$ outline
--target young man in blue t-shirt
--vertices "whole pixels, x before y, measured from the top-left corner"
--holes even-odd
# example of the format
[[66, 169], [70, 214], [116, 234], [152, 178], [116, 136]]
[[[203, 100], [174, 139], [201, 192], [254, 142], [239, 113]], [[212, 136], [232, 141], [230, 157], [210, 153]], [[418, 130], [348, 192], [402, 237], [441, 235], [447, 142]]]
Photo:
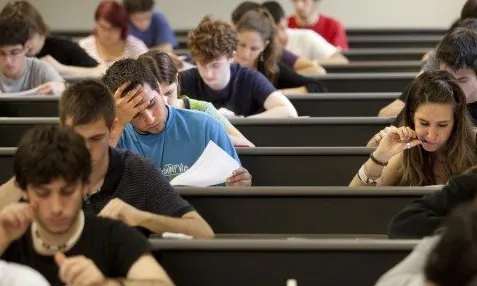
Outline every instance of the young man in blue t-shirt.
[[237, 42], [237, 36], [233, 27], [228, 23], [221, 21], [215, 21], [206, 16], [200, 23], [197, 28], [189, 34], [188, 47], [194, 60], [197, 64], [197, 68], [190, 69], [180, 73], [180, 82], [181, 92], [189, 97], [210, 102], [218, 109], [230, 114], [247, 117], [297, 117], [296, 110], [289, 100], [270, 83], [266, 77], [259, 72], [233, 63]]
[[[162, 173], [170, 179], [184, 172], [194, 164], [210, 141], [214, 142], [238, 162], [240, 162], [232, 143], [220, 123], [208, 115], [199, 112], [171, 107], [166, 105], [160, 90], [160, 85], [152, 73], [139, 61], [132, 59], [125, 59], [116, 62], [109, 68], [104, 76], [102, 81], [116, 94], [119, 124], [115, 135], [118, 147], [132, 150], [154, 161], [155, 165], [162, 170]], [[251, 176], [245, 168], [238, 168], [226, 181], [226, 186], [251, 186]]]
[[163, 14], [158, 11], [154, 11], [154, 0], [123, 0], [124, 6], [129, 16], [130, 22], [129, 34], [130, 34], [142, 40], [149, 49], [160, 49], [166, 52], [172, 52], [177, 45], [174, 33], [171, 28], [164, 14]]

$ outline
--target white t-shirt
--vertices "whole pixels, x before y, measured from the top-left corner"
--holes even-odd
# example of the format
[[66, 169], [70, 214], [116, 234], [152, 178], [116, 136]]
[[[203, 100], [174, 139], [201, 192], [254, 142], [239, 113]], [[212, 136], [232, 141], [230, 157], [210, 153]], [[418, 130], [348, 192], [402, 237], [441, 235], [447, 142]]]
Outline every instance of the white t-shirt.
[[22, 265], [13, 263], [8, 263], [0, 259], [0, 285], [17, 286], [48, 286], [50, 285], [44, 277], [39, 273], [35, 270], [27, 266]]
[[142, 54], [148, 52], [148, 48], [146, 46], [142, 41], [135, 37], [131, 35], [127, 35], [125, 49], [123, 55], [112, 61], [106, 62], [100, 55], [97, 47], [96, 38], [94, 35], [92, 35], [80, 40], [78, 43], [89, 55], [99, 63], [102, 64], [112, 65], [115, 61], [126, 58], [131, 58], [135, 59]]
[[288, 36], [288, 40], [287, 44], [285, 48], [291, 52], [299, 56], [312, 60], [316, 60], [327, 59], [339, 51], [338, 49], [323, 38], [323, 37], [312, 30], [306, 29], [288, 29], [287, 32]]

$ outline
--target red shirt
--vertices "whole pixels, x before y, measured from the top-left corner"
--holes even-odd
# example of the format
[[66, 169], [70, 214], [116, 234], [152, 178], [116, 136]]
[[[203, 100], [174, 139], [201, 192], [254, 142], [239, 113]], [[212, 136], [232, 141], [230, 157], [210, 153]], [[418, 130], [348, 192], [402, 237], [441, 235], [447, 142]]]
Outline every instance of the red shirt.
[[293, 28], [307, 28], [313, 30], [317, 33], [324, 37], [327, 41], [337, 47], [342, 49], [344, 51], [348, 50], [349, 47], [346, 32], [344, 28], [341, 23], [334, 19], [330, 17], [320, 14], [318, 21], [311, 26], [305, 27], [298, 26], [298, 22], [295, 16], [288, 17], [288, 27]]

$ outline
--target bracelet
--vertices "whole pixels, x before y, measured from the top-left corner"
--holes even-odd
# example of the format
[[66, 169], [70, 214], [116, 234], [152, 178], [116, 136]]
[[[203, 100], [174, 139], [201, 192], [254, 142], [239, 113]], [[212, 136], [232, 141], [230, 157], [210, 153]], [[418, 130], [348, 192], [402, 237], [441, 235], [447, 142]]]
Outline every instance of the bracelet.
[[367, 171], [364, 163], [360, 168], [357, 175], [358, 175], [358, 177], [364, 184], [368, 185], [372, 185], [376, 184], [379, 178], [375, 179], [370, 179], [368, 176]]
[[378, 161], [374, 156], [372, 152], [370, 155], [370, 159], [376, 164], [384, 167], [388, 165], [388, 162], [384, 162]]

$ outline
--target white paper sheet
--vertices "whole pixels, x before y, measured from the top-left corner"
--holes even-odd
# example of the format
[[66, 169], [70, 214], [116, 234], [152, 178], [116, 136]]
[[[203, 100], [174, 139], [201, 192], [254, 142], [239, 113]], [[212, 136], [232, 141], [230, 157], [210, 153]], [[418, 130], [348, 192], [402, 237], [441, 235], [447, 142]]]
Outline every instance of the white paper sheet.
[[232, 172], [241, 167], [240, 164], [236, 161], [228, 154], [213, 142], [210, 140], [202, 154], [194, 164], [185, 172], [172, 179], [170, 183], [174, 186], [185, 186], [204, 187], [221, 184], [225, 182], [227, 178], [231, 176]]
[[19, 92], [11, 93], [0, 93], [0, 96], [28, 96], [37, 95], [38, 93], [39, 88], [37, 87], [35, 88]]

